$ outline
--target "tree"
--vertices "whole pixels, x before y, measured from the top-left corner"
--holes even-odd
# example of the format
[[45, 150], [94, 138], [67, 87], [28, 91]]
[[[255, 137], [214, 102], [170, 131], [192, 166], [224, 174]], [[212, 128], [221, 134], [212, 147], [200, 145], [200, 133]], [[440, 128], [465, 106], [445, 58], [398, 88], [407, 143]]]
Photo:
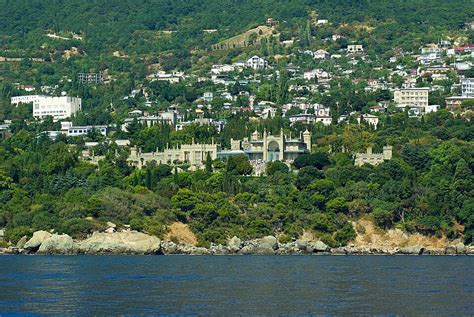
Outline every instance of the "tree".
[[293, 163], [296, 168], [299, 169], [310, 166], [311, 167], [315, 167], [319, 169], [322, 169], [330, 163], [329, 160], [328, 156], [326, 153], [316, 152], [315, 153], [309, 154], [304, 154], [297, 157]]
[[252, 173], [253, 169], [247, 157], [243, 154], [239, 154], [234, 156], [230, 156], [227, 160], [227, 164], [226, 171], [231, 174], [238, 175], [249, 175]]
[[272, 176], [276, 174], [277, 173], [281, 173], [285, 174], [289, 172], [289, 167], [284, 163], [280, 161], [276, 161], [272, 162], [268, 162], [266, 168], [266, 172], [268, 176]]
[[205, 168], [206, 172], [211, 173], [213, 172], [212, 159], [209, 152], [208, 151], [206, 158], [205, 164]]

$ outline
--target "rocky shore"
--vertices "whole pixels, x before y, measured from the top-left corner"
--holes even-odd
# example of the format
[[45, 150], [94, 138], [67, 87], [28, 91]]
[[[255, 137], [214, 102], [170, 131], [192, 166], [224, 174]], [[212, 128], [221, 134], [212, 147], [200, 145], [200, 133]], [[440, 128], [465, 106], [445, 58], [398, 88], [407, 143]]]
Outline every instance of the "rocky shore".
[[299, 240], [287, 243], [279, 243], [276, 237], [270, 236], [255, 240], [243, 241], [237, 237], [230, 238], [225, 245], [212, 245], [208, 248], [176, 243], [170, 240], [161, 240], [157, 237], [134, 231], [108, 232], [95, 232], [88, 238], [84, 240], [73, 240], [70, 236], [63, 234], [52, 234], [46, 231], [36, 231], [30, 240], [24, 237], [14, 246], [10, 246], [6, 248], [0, 248], [0, 254], [28, 254], [51, 255], [77, 255], [81, 254], [94, 255], [106, 254], [115, 255], [147, 255], [152, 254], [169, 255], [173, 254], [194, 255], [310, 255], [314, 254], [327, 255], [474, 255], [474, 245], [469, 246], [459, 243], [442, 248], [433, 248], [421, 246], [397, 247], [364, 247], [351, 245], [343, 247], [331, 248], [321, 241], [313, 241]]

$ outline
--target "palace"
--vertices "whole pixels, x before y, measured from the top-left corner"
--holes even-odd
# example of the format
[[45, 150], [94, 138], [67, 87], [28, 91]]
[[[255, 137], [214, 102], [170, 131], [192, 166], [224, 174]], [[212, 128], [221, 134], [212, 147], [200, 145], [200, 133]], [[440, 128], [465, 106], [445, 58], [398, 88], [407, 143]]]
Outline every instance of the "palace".
[[391, 160], [392, 156], [392, 146], [384, 146], [383, 148], [383, 152], [381, 153], [373, 153], [372, 151], [372, 147], [368, 147], [366, 153], [356, 153], [355, 156], [355, 165], [358, 166], [363, 166], [364, 164], [377, 165], [382, 163], [386, 160]]
[[184, 144], [170, 148], [168, 147], [160, 152], [143, 153], [135, 147], [131, 149], [131, 153], [128, 159], [128, 164], [141, 168], [148, 162], [155, 161], [159, 164], [173, 164], [186, 163], [197, 169], [203, 167], [208, 156], [212, 159], [222, 159], [233, 155], [244, 154], [252, 161], [264, 162], [280, 160], [280, 161], [291, 162], [300, 155], [305, 153], [309, 153], [311, 148], [311, 133], [308, 131], [301, 133], [299, 138], [293, 138], [285, 136], [282, 130], [279, 135], [272, 135], [266, 132], [259, 134], [256, 130], [251, 136], [250, 141], [247, 137], [240, 140], [235, 140], [231, 139], [231, 148], [228, 150], [223, 150], [220, 145], [213, 142], [209, 144], [202, 144], [193, 142], [190, 144]]

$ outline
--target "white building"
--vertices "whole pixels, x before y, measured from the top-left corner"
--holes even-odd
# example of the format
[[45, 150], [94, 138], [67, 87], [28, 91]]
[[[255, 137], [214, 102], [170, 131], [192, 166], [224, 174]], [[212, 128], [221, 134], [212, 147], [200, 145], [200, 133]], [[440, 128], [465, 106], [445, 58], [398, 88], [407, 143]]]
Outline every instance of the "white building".
[[35, 101], [39, 100], [41, 98], [45, 96], [35, 95], [25, 95], [23, 96], [19, 96], [11, 97], [11, 105], [25, 104], [32, 103]]
[[424, 107], [428, 106], [428, 102], [429, 88], [425, 87], [415, 88], [399, 89], [395, 90], [394, 95], [394, 100], [396, 104], [400, 107], [412, 106], [413, 105], [419, 106], [424, 108]]
[[74, 136], [78, 136], [87, 135], [89, 132], [96, 131], [102, 135], [107, 137], [107, 132], [109, 131], [110, 127], [106, 125], [99, 125], [77, 126], [73, 126], [72, 122], [61, 122], [61, 132], [65, 134], [69, 137]]
[[424, 108], [425, 115], [427, 113], [436, 112], [440, 109], [440, 105], [429, 105]]
[[322, 49], [318, 49], [320, 50], [315, 51], [313, 55], [314, 59], [321, 59], [323, 60], [330, 59], [330, 54], [326, 51]]
[[349, 44], [347, 48], [347, 52], [351, 53], [362, 52], [364, 51], [363, 46], [360, 44]]
[[262, 69], [268, 67], [268, 63], [266, 60], [255, 55], [247, 60], [246, 63], [246, 67], [252, 68], [255, 69]]
[[323, 125], [328, 126], [332, 123], [332, 117], [328, 116], [316, 116], [315, 121], [316, 123], [321, 122]]
[[474, 99], [474, 78], [466, 78], [461, 80], [461, 84], [462, 96], [465, 97], [473, 97]]
[[225, 64], [221, 65], [222, 64], [218, 64], [216, 65], [212, 65], [211, 70], [211, 74], [215, 74], [216, 75], [223, 73], [232, 72], [234, 71], [236, 67], [233, 65], [229, 65]]
[[371, 125], [375, 128], [377, 128], [379, 122], [379, 118], [377, 116], [369, 114], [364, 114], [358, 117], [357, 118], [358, 123], [360, 124], [362, 120], [366, 122], [370, 125]]
[[315, 116], [312, 114], [302, 113], [304, 114], [299, 114], [290, 116], [289, 119], [292, 125], [297, 122], [300, 122], [306, 124], [310, 124], [315, 122]]
[[55, 121], [68, 118], [76, 113], [81, 110], [81, 106], [82, 102], [80, 98], [65, 96], [58, 97], [44, 96], [37, 96], [40, 98], [33, 100], [33, 117], [38, 118], [44, 118], [50, 116], [52, 116]]

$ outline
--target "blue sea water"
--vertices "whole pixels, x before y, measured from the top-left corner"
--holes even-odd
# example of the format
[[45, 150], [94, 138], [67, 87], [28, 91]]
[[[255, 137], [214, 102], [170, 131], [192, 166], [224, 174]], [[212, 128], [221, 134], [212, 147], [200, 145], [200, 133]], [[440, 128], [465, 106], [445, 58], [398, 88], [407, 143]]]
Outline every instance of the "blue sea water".
[[134, 315], [138, 314], [157, 315], [273, 315], [398, 315], [421, 316], [474, 315], [474, 257], [382, 256], [69, 256], [0, 256], [0, 315], [13, 313], [28, 314], [85, 315]]

